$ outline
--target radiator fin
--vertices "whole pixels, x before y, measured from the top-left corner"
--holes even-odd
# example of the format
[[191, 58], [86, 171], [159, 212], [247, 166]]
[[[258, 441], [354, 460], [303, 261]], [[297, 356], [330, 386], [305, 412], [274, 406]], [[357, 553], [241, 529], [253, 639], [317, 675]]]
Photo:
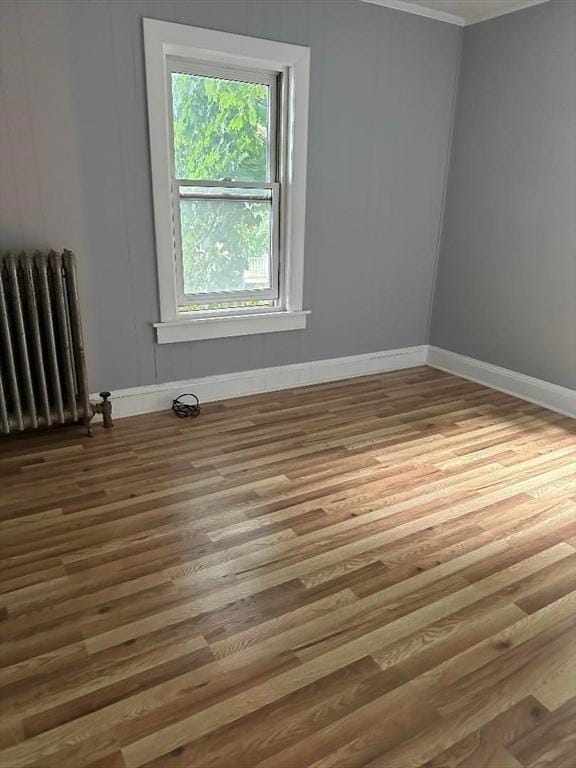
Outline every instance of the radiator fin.
[[34, 352], [34, 368], [37, 380], [41, 411], [46, 425], [51, 425], [51, 419], [48, 392], [45, 371], [45, 365], [42, 347], [38, 301], [36, 294], [34, 270], [34, 264], [32, 256], [27, 256], [24, 263], [26, 294], [26, 304], [29, 310], [30, 316], [31, 340]]
[[[0, 373], [6, 371], [8, 382], [10, 400], [5, 394], [8, 390], [2, 389], [3, 403], [2, 411], [7, 413], [8, 428], [6, 432], [10, 431], [10, 425], [19, 430], [24, 430], [24, 424], [18, 379], [16, 373], [16, 363], [12, 335], [9, 318], [8, 294], [6, 290], [8, 279], [7, 263], [3, 265], [0, 283], [0, 321], [2, 337], [2, 345], [0, 361]], [[12, 425], [10, 421], [10, 413], [12, 417]]]
[[44, 338], [44, 346], [48, 360], [49, 378], [51, 386], [51, 401], [53, 405], [55, 421], [60, 424], [65, 424], [65, 418], [59, 367], [56, 348], [56, 339], [54, 331], [52, 301], [48, 275], [48, 260], [41, 254], [37, 252], [35, 262], [37, 270], [40, 290], [40, 302], [43, 320]]

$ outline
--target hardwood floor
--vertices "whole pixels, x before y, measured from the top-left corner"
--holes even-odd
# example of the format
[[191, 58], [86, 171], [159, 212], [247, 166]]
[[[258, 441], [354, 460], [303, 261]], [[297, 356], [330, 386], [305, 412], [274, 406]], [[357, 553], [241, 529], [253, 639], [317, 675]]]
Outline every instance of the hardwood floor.
[[179, 420], [169, 413], [125, 419], [108, 433], [97, 427], [91, 440], [75, 429], [21, 437], [0, 443], [1, 508], [2, 768], [413, 768], [575, 768], [576, 699], [576, 563], [574, 421], [430, 368], [415, 369], [208, 405], [199, 420]]

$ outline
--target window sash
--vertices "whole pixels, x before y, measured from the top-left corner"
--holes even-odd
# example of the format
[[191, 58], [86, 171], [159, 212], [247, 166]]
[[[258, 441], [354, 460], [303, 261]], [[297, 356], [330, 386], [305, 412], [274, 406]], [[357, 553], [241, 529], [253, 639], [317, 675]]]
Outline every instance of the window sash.
[[[247, 300], [279, 300], [280, 254], [280, 185], [275, 182], [215, 182], [203, 180], [188, 180], [176, 179], [172, 185], [172, 197], [175, 249], [175, 270], [177, 299], [178, 307], [194, 304], [213, 304]], [[180, 201], [184, 199], [189, 200], [204, 200], [211, 199], [201, 195], [181, 195], [180, 190], [182, 186], [199, 187], [216, 190], [223, 189], [246, 189], [246, 195], [225, 198], [217, 197], [216, 199], [230, 202], [259, 201], [261, 197], [249, 194], [249, 189], [270, 189], [271, 193], [270, 203], [271, 209], [271, 238], [269, 260], [271, 288], [236, 291], [228, 291], [204, 293], [186, 293], [184, 289], [184, 270], [181, 231]], [[235, 311], [243, 312], [245, 308], [239, 308]]]
[[[169, 119], [169, 131], [172, 198], [172, 210], [177, 310], [179, 314], [192, 314], [188, 312], [181, 312], [180, 307], [192, 304], [214, 304], [247, 300], [273, 300], [279, 309], [280, 283], [280, 217], [279, 150], [281, 123], [278, 116], [278, 92], [283, 86], [280, 73], [213, 65], [169, 56], [166, 67]], [[175, 174], [174, 138], [173, 129], [174, 123], [171, 78], [173, 72], [245, 82], [268, 84], [268, 110], [269, 118], [268, 133], [267, 180], [250, 182], [224, 179], [178, 179]], [[225, 191], [214, 199], [241, 202], [262, 200], [254, 193], [250, 195], [250, 190], [271, 189], [271, 242], [269, 260], [271, 287], [267, 289], [202, 293], [186, 293], [184, 289], [184, 271], [181, 232], [181, 199], [194, 200], [206, 200], [211, 198], [203, 195], [180, 195], [180, 188], [185, 186], [211, 188]], [[225, 197], [226, 188], [233, 189], [245, 189], [247, 194]], [[249, 313], [252, 308], [236, 308], [236, 312]]]
[[171, 77], [173, 73], [178, 73], [225, 79], [240, 82], [265, 84], [269, 86], [268, 95], [268, 107], [269, 121], [268, 132], [267, 173], [267, 182], [275, 182], [279, 181], [279, 167], [280, 121], [278, 117], [279, 92], [283, 87], [283, 79], [280, 72], [269, 72], [247, 69], [238, 69], [221, 65], [213, 65], [170, 56], [167, 60], [167, 92], [169, 96], [169, 130], [172, 178], [175, 179], [174, 156], [174, 141], [173, 128], [174, 122]]

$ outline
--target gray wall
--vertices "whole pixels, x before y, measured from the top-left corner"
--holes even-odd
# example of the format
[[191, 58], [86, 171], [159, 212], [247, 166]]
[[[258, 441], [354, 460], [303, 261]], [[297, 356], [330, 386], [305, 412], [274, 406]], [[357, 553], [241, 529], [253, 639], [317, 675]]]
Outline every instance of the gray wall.
[[576, 2], [556, 0], [464, 29], [464, 38], [446, 209], [431, 332], [431, 344], [565, 386], [576, 387], [576, 313]]
[[[31, 0], [0, 0], [2, 59], [0, 145], [1, 246], [5, 248], [69, 247], [78, 253], [91, 389], [125, 387], [426, 343], [449, 142], [460, 32], [457, 27], [351, 0], [213, 0], [209, 2], [160, 0]], [[159, 319], [149, 165], [141, 20], [143, 15], [311, 46], [311, 77], [305, 283], [305, 307], [313, 311], [306, 331], [157, 346], [151, 324]]]

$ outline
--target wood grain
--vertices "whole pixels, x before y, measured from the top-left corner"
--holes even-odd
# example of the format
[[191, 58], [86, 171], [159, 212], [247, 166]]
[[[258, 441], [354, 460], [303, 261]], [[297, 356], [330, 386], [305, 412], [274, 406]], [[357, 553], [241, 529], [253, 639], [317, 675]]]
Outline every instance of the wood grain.
[[457, 768], [574, 768], [576, 701], [576, 478], [574, 421], [513, 398], [427, 367], [206, 405], [199, 420], [184, 422], [164, 413], [119, 420], [115, 429], [86, 439], [74, 429], [20, 436], [0, 442], [0, 592], [1, 768]]

